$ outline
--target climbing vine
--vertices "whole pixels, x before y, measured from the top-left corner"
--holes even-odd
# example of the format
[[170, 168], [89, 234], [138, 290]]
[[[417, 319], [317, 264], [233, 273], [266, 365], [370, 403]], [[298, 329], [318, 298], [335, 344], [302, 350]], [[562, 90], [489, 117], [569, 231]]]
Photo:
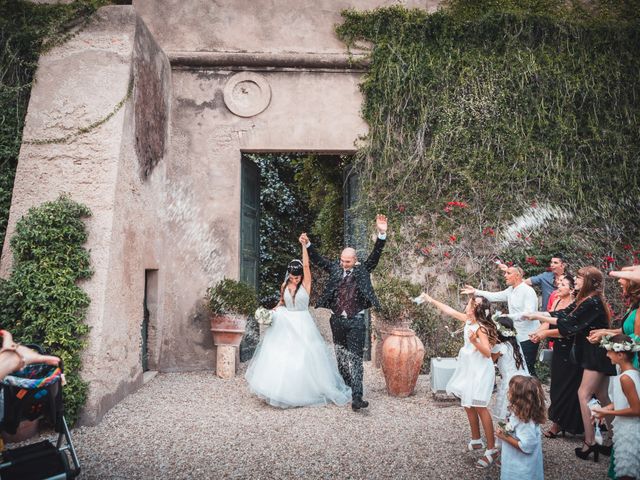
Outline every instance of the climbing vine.
[[[21, 143], [23, 127], [32, 84], [40, 55], [54, 47], [60, 45], [74, 36], [86, 26], [92, 14], [101, 6], [112, 3], [127, 3], [102, 0], [83, 0], [64, 5], [35, 4], [31, 2], [18, 0], [0, 0], [0, 205], [0, 239], [4, 240], [8, 217], [16, 166]], [[53, 143], [49, 141], [58, 139], [33, 139], [31, 143]]]
[[637, 173], [640, 166], [640, 30], [638, 2], [500, 1], [454, 0], [436, 14], [397, 6], [365, 12], [345, 11], [336, 32], [350, 48], [369, 48], [370, 66], [360, 87], [364, 96], [363, 115], [370, 129], [355, 160], [363, 183], [363, 211], [388, 210], [393, 230], [380, 272], [412, 278], [453, 302], [462, 302], [457, 293], [459, 285], [498, 279], [492, 260], [497, 256], [525, 267], [528, 274], [540, 273], [556, 250], [569, 255], [573, 269], [588, 263], [608, 268], [639, 262], [640, 188]]

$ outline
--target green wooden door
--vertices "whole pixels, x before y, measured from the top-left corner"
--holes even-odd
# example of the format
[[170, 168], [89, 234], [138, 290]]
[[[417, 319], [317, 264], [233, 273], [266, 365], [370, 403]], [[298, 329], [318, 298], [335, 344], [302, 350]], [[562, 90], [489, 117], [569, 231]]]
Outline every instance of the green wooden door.
[[240, 243], [240, 281], [241, 281], [258, 288], [259, 249], [259, 212], [260, 208], [259, 171], [257, 165], [252, 161], [243, 157], [241, 167], [241, 220]]
[[[243, 157], [241, 161], [241, 203], [240, 248], [240, 281], [253, 286], [258, 290], [259, 284], [258, 278], [259, 258], [259, 246], [260, 178], [258, 167], [252, 160]], [[259, 333], [257, 324], [251, 316], [248, 320], [245, 334], [240, 345], [240, 361], [247, 361], [252, 357], [259, 340]]]

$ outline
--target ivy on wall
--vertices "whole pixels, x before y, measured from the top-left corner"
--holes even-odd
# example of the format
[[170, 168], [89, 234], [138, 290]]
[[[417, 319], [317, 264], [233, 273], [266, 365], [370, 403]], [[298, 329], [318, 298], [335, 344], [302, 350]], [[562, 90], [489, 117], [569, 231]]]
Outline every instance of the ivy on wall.
[[452, 302], [462, 302], [457, 293], [462, 282], [475, 284], [498, 277], [491, 261], [496, 257], [522, 265], [530, 275], [542, 271], [556, 250], [569, 255], [574, 270], [585, 263], [608, 268], [639, 262], [640, 186], [637, 174], [640, 164], [640, 27], [638, 1], [622, 2], [499, 1], [454, 0], [435, 14], [396, 6], [367, 12], [345, 11], [336, 32], [348, 46], [370, 48], [370, 67], [360, 87], [364, 95], [363, 115], [370, 129], [356, 160], [365, 193], [362, 209], [389, 211], [392, 232], [381, 270], [413, 279]]
[[73, 423], [85, 401], [87, 385], [80, 377], [82, 351], [85, 345], [84, 335], [89, 331], [84, 321], [90, 301], [88, 295], [76, 284], [92, 275], [88, 251], [82, 246], [88, 238], [83, 219], [92, 215], [88, 208], [73, 201], [67, 196], [62, 196], [55, 200], [33, 208], [16, 224], [16, 231], [10, 242], [13, 255], [13, 271], [8, 279], [0, 279], [0, 324], [11, 332], [22, 343], [34, 343], [40, 345], [49, 353], [57, 355], [64, 361], [65, 374], [68, 384], [65, 390], [65, 407], [67, 418]]

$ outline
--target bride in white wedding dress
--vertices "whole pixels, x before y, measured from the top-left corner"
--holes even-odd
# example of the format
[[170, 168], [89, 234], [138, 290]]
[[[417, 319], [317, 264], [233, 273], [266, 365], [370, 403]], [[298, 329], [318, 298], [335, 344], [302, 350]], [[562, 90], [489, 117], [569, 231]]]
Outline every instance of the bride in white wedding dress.
[[258, 346], [246, 373], [245, 377], [252, 392], [273, 406], [284, 408], [315, 405], [322, 405], [332, 402], [339, 405], [344, 405], [351, 401], [352, 393], [340, 375], [333, 355], [316, 326], [308, 310], [311, 287], [311, 276], [308, 254], [303, 244], [303, 261], [293, 260], [287, 268], [287, 275], [281, 289], [280, 301], [274, 312], [272, 322]]

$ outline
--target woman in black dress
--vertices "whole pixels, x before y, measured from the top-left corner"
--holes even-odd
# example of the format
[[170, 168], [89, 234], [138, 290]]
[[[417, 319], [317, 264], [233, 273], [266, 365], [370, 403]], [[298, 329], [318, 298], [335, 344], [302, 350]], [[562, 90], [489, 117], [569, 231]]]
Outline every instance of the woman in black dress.
[[[578, 389], [582, 380], [583, 368], [570, 361], [570, 352], [574, 341], [573, 337], [565, 338], [560, 335], [556, 326], [552, 327], [545, 321], [537, 332], [530, 336], [535, 343], [547, 338], [553, 338], [553, 354], [551, 363], [550, 402], [548, 417], [553, 423], [550, 429], [543, 434], [548, 438], [556, 438], [560, 431], [576, 435], [584, 432], [578, 397]], [[560, 311], [570, 306], [574, 300], [575, 281], [573, 275], [567, 274], [560, 277], [555, 296], [549, 312]]]
[[578, 391], [578, 396], [584, 429], [584, 445], [575, 449], [576, 456], [586, 460], [593, 451], [595, 461], [599, 452], [591, 422], [591, 413], [588, 403], [594, 394], [603, 406], [609, 402], [608, 391], [609, 376], [616, 375], [615, 368], [608, 359], [604, 350], [588, 342], [587, 337], [592, 330], [609, 327], [611, 314], [603, 295], [604, 275], [596, 267], [583, 267], [578, 272], [575, 283], [578, 290], [575, 302], [565, 309], [548, 313], [536, 313], [523, 315], [524, 318], [536, 319], [557, 325], [559, 333], [564, 337], [571, 337], [575, 340], [572, 346], [574, 361], [583, 368], [583, 375]]

